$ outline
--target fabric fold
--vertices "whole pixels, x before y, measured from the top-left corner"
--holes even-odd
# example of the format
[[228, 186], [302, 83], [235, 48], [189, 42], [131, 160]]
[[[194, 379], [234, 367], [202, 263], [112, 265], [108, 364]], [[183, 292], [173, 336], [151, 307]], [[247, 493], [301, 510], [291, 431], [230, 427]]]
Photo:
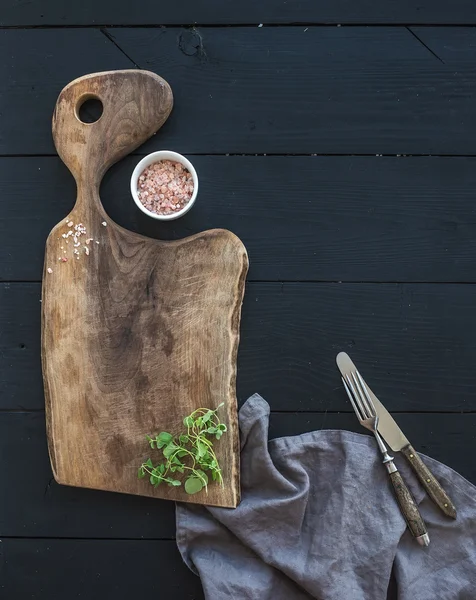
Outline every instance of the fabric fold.
[[428, 498], [405, 463], [397, 458], [398, 466], [417, 501], [429, 528], [431, 543], [426, 550], [417, 545], [407, 530], [372, 437], [345, 431], [325, 430], [268, 441], [270, 406], [258, 395], [253, 395], [240, 409], [242, 502], [235, 510], [177, 503], [177, 543], [185, 563], [200, 576], [207, 600], [251, 599], [296, 600], [315, 598], [321, 600], [386, 600], [391, 571], [395, 565], [400, 600], [473, 599], [476, 595], [476, 552], [475, 541], [476, 517], [475, 488], [454, 471], [427, 457], [432, 469], [457, 504], [458, 518], [455, 522], [441, 514]]

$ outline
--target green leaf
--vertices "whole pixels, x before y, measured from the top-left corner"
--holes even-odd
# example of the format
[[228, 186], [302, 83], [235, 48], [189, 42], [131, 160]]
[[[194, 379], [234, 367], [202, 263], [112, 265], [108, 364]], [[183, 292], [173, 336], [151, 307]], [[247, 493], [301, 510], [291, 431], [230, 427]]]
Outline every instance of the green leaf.
[[166, 458], [169, 458], [175, 451], [179, 449], [179, 446], [178, 446], [172, 442], [171, 442], [164, 448], [163, 453]]
[[167, 445], [173, 441], [173, 437], [170, 433], [166, 432], [161, 432], [156, 438], [157, 447], [160, 449]]
[[207, 485], [209, 480], [207, 475], [204, 471], [200, 470], [196, 470], [196, 474], [203, 480], [204, 485]]
[[173, 487], [176, 487], [181, 486], [181, 482], [178, 480], [173, 479], [169, 480], [169, 485]]
[[207, 453], [200, 459], [200, 463], [202, 466], [206, 466], [208, 469], [213, 457], [211, 455], [207, 450]]
[[221, 423], [218, 425], [218, 429], [222, 431], [222, 432], [226, 432], [227, 430], [227, 428], [225, 424]]
[[202, 425], [202, 418], [200, 417], [198, 417], [195, 422], [195, 425], [200, 428]]
[[181, 465], [176, 467], [176, 471], [181, 472], [179, 473], [184, 473], [184, 465]]
[[184, 425], [188, 427], [192, 427], [194, 423], [194, 421], [192, 417], [190, 416], [186, 416], [183, 421]]
[[219, 430], [216, 434], [216, 436], [215, 436], [218, 441], [221, 438], [222, 434], [221, 430], [220, 432]]
[[186, 480], [185, 485], [185, 489], [186, 493], [193, 495], [193, 494], [197, 493], [202, 490], [203, 486], [203, 484], [202, 480], [196, 477], [192, 476], [191, 476]]
[[212, 434], [216, 433], [217, 432], [217, 428], [215, 427], [210, 427], [207, 429], [207, 433]]
[[154, 468], [154, 466], [152, 462], [151, 458], [148, 458], [148, 459], [145, 464], [147, 466], [151, 468]]
[[165, 471], [165, 465], [163, 464], [159, 464], [157, 468], [158, 468], [158, 473], [159, 471], [160, 475], [163, 475]]
[[177, 452], [177, 457], [181, 458], [188, 455], [188, 452], [184, 450]]
[[179, 440], [181, 444], [186, 444], [190, 442], [190, 440], [188, 436], [186, 435], [180, 435]]
[[197, 441], [197, 445], [198, 457], [201, 458], [205, 456], [208, 453], [208, 449], [206, 445], [199, 441]]
[[153, 485], [159, 485], [160, 483], [160, 478], [155, 475], [151, 475], [150, 478], [150, 483]]
[[224, 406], [225, 403], [223, 402], [219, 404], [215, 410], [215, 412], [220, 408]]
[[145, 472], [142, 466], [141, 466], [138, 471], [138, 478], [140, 479], [144, 478], [146, 473]]
[[214, 412], [210, 410], [208, 410], [208, 412], [203, 415], [202, 418], [202, 422], [205, 423], [209, 421], [212, 416], [213, 416]]

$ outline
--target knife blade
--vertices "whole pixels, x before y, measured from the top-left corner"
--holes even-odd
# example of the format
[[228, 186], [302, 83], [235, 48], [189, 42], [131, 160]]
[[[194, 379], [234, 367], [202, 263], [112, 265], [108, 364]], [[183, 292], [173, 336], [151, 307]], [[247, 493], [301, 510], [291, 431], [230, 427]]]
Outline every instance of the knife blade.
[[[446, 492], [428, 467], [423, 461], [417, 453], [394, 419], [379, 400], [368, 385], [367, 382], [365, 382], [378, 415], [378, 430], [379, 432], [394, 452], [402, 452], [417, 476], [420, 482], [432, 500], [440, 509], [444, 514], [454, 519], [456, 518], [456, 508]], [[342, 352], [337, 355], [336, 362], [343, 376], [347, 374], [356, 367], [350, 358], [346, 353]]]

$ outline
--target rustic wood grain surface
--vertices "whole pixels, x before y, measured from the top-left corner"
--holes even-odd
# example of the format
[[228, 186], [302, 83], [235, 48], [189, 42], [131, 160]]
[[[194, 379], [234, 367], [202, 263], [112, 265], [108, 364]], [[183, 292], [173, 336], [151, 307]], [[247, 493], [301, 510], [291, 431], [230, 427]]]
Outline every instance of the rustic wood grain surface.
[[[172, 110], [172, 93], [166, 81], [151, 73], [135, 70], [103, 73], [84, 77], [69, 84], [59, 95], [53, 120], [53, 136], [59, 154], [74, 176], [78, 189], [75, 207], [50, 233], [46, 246], [42, 301], [42, 354], [49, 450], [55, 479], [62, 484], [232, 507], [239, 502], [239, 449], [235, 384], [240, 314], [247, 268], [247, 253], [241, 241], [231, 232], [213, 229], [179, 241], [160, 242], [120, 228], [106, 215], [99, 198], [99, 185], [106, 170], [160, 128]], [[150, 451], [144, 434], [162, 431], [181, 432], [183, 418], [199, 407], [215, 408], [225, 402], [220, 417], [229, 429], [217, 446], [217, 455], [222, 468], [224, 485], [211, 484], [206, 490], [189, 497], [182, 487], [150, 486], [148, 480], [137, 480], [137, 469]], [[85, 124], [77, 116], [81, 105], [90, 98], [100, 99], [104, 111], [97, 122]]]
[[416, 473], [418, 478], [428, 495], [443, 512], [443, 513], [456, 520], [457, 514], [456, 508], [447, 493], [419, 455], [410, 443], [404, 447], [401, 450], [412, 466]]
[[404, 481], [399, 471], [395, 471], [389, 475], [392, 483], [397, 500], [409, 528], [413, 536], [416, 537], [422, 536], [427, 533], [426, 525], [418, 509], [418, 506], [410, 491]]

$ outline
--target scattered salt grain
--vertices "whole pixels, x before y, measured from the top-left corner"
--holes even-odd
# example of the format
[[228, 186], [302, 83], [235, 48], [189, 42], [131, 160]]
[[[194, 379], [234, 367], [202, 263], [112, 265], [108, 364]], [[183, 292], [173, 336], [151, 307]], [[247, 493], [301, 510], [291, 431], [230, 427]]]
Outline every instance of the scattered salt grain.
[[88, 247], [86, 246], [84, 246], [84, 248], [86, 255], [89, 255], [90, 252]]
[[63, 262], [67, 262], [68, 261], [67, 257], [61, 257], [61, 259], [59, 259]]
[[48, 267], [47, 270], [47, 271], [49, 274], [53, 273], [53, 272], [52, 268]]
[[69, 221], [67, 224], [68, 227], [72, 227], [73, 225], [73, 221]]
[[103, 226], [107, 226], [107, 225], [106, 221], [103, 221], [102, 224]]
[[96, 240], [96, 244], [99, 244], [100, 242]]
[[146, 209], [157, 214], [164, 215], [170, 215], [183, 209], [190, 201], [193, 194], [194, 186], [192, 175], [185, 166], [178, 162], [168, 160], [164, 160], [151, 164], [140, 174], [137, 193], [140, 201]]

